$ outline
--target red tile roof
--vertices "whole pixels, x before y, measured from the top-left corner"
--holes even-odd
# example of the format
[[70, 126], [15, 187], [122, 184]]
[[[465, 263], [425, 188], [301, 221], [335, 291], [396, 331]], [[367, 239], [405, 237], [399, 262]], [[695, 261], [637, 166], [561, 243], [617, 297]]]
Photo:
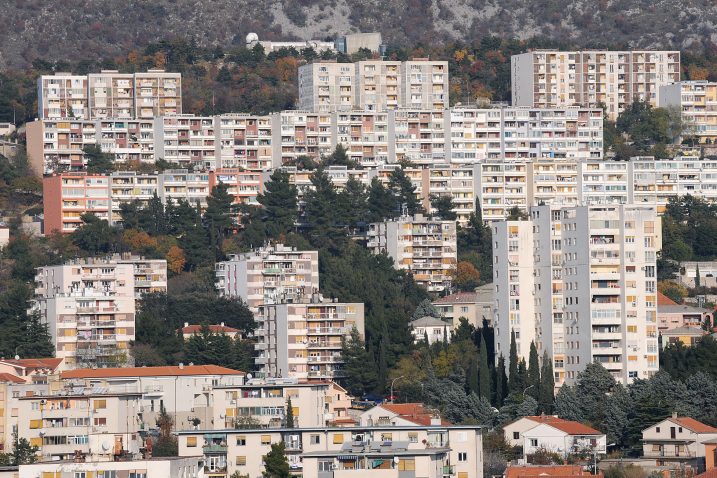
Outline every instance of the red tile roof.
[[28, 359], [9, 359], [1, 360], [2, 362], [21, 367], [26, 368], [48, 368], [55, 369], [62, 363], [63, 359], [61, 358], [30, 358]]
[[672, 417], [667, 419], [675, 423], [696, 433], [717, 433], [717, 428], [707, 425], [689, 417]]
[[[402, 418], [422, 426], [429, 426], [435, 413], [424, 407], [423, 403], [410, 403], [392, 404], [383, 404], [379, 406], [398, 415]], [[451, 423], [445, 420], [441, 419], [441, 425], [450, 425]]]
[[126, 377], [178, 376], [209, 375], [244, 375], [244, 372], [231, 369], [215, 365], [187, 365], [182, 367], [176, 366], [165, 366], [151, 367], [117, 368], [81, 369], [62, 372], [61, 379], [68, 379]]
[[15, 375], [8, 373], [0, 373], [0, 382], [26, 383], [25, 382], [22, 378], [21, 378]]
[[[238, 329], [221, 325], [209, 325], [208, 327], [211, 333], [224, 333], [228, 334], [233, 333], [238, 333], [241, 331]], [[191, 334], [200, 333], [202, 329], [203, 325], [190, 325], [180, 329], [183, 334], [187, 335]]]
[[547, 424], [547, 425], [571, 435], [602, 435], [601, 432], [581, 423], [562, 419], [554, 416], [544, 415], [539, 416], [529, 416], [523, 417], [542, 424]]
[[674, 305], [679, 305], [668, 297], [658, 291], [657, 294], [657, 305], [659, 306]]
[[584, 471], [580, 465], [556, 465], [552, 466], [528, 465], [520, 466], [508, 466], [505, 471], [504, 476], [507, 478], [535, 478], [548, 476], [575, 477], [592, 476], [590, 472]]

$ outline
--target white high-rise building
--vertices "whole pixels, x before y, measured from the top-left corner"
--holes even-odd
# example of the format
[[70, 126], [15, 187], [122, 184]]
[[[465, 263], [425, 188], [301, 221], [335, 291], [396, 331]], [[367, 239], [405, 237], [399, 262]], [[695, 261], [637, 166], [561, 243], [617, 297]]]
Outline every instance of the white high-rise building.
[[493, 224], [496, 343], [496, 353], [508, 357], [512, 332], [515, 333], [518, 355], [527, 359], [531, 342], [535, 342], [541, 356], [545, 350], [553, 361], [556, 383], [573, 383], [586, 364], [594, 361], [602, 363], [622, 384], [649, 377], [658, 370], [656, 307], [656, 256], [661, 246], [660, 220], [654, 206], [617, 204], [571, 207], [543, 206], [531, 208], [530, 219], [519, 221], [504, 221]]
[[612, 51], [600, 50], [578, 51], [536, 50], [511, 57], [512, 95], [512, 104], [516, 106], [527, 106], [545, 108], [572, 106], [596, 107], [603, 104], [608, 115], [613, 120], [634, 101], [641, 100], [657, 107], [660, 103], [660, 87], [680, 81], [680, 51], [651, 51], [645, 50], [623, 51]]

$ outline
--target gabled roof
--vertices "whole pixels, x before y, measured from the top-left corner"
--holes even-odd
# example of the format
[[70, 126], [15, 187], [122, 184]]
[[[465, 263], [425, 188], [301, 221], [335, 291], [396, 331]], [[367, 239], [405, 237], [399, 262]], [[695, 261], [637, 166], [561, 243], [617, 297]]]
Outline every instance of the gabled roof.
[[30, 358], [26, 359], [8, 359], [0, 360], [0, 362], [6, 363], [17, 367], [38, 369], [45, 368], [56, 369], [62, 363], [63, 359], [61, 358]]
[[8, 373], [0, 373], [0, 382], [22, 383], [26, 382], [21, 378], [15, 375]]
[[717, 428], [707, 425], [694, 419], [690, 417], [671, 417], [666, 420], [668, 420], [692, 431], [696, 433], [717, 433]]
[[544, 424], [556, 429], [564, 432], [570, 435], [603, 435], [603, 433], [579, 422], [566, 420], [553, 416], [547, 416], [543, 415], [541, 416], [526, 416], [525, 418], [536, 422], [540, 424]]
[[478, 298], [478, 294], [475, 292], [459, 292], [439, 298], [432, 303], [437, 304], [442, 304], [465, 303], [473, 303], [477, 302]]
[[[414, 423], [417, 425], [426, 426], [431, 425], [431, 421], [434, 417], [434, 412], [428, 409], [421, 403], [409, 403], [395, 404], [391, 403], [389, 404], [382, 404], [378, 406], [393, 413], [394, 413], [403, 419]], [[451, 423], [445, 420], [441, 419], [441, 425], [450, 425]]]
[[660, 292], [658, 290], [657, 295], [657, 301], [658, 309], [660, 306], [679, 305], [671, 299]]
[[[222, 325], [209, 325], [208, 328], [211, 333], [222, 333], [227, 334], [234, 333], [238, 333], [241, 331], [235, 328]], [[186, 335], [193, 334], [197, 334], [201, 333], [203, 325], [189, 325], [180, 329], [182, 334]]]
[[694, 478], [717, 478], [717, 468], [712, 468], [710, 469], [705, 472], [698, 475], [694, 476]]
[[61, 379], [106, 378], [137, 377], [172, 376], [216, 375], [244, 375], [244, 372], [231, 369], [215, 365], [190, 365], [186, 366], [169, 366], [147, 367], [113, 368], [87, 369], [82, 369], [67, 371], [61, 373]]
[[707, 332], [698, 327], [682, 326], [671, 329], [666, 330], [661, 332], [661, 335], [666, 336], [693, 336], [700, 337], [707, 334]]
[[573, 477], [594, 476], [589, 472], [583, 470], [582, 466], [578, 465], [509, 465], [506, 469], [504, 474], [506, 478], [530, 478], [558, 476], [563, 477]]

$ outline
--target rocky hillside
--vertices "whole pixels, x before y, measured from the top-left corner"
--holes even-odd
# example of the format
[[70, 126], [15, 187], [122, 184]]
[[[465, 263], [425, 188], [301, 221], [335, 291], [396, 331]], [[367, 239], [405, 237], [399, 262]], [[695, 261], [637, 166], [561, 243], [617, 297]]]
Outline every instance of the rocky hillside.
[[717, 3], [711, 0], [276, 0], [152, 0], [128, 0], [121, 2], [98, 0], [5, 0], [0, 25], [0, 68], [23, 67], [37, 58], [74, 60], [103, 58], [131, 50], [134, 46], [179, 36], [194, 38], [199, 46], [240, 44], [248, 32], [255, 31], [263, 38], [324, 38], [354, 31], [381, 31], [389, 44], [413, 46], [438, 40], [468, 40], [489, 35], [524, 39], [537, 36], [546, 37], [551, 43], [589, 47], [597, 46], [699, 48], [709, 41], [717, 42]]

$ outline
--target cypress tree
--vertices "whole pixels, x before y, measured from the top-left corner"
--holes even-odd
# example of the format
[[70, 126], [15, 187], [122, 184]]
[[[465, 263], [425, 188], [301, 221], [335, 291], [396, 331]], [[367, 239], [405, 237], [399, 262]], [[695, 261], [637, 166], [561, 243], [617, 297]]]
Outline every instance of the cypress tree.
[[473, 393], [480, 394], [480, 383], [478, 365], [476, 364], [476, 360], [471, 360], [469, 366], [467, 377], [467, 389], [468, 393]]
[[490, 371], [488, 361], [487, 346], [484, 337], [481, 339], [480, 354], [480, 365], [479, 380], [480, 391], [479, 395], [489, 400], [491, 399], [491, 382]]
[[295, 422], [293, 412], [293, 408], [290, 396], [287, 401], [286, 410], [286, 428], [294, 428], [295, 426]]
[[527, 393], [537, 400], [539, 396], [540, 388], [540, 380], [541, 382], [539, 359], [537, 349], [534, 342], [531, 341], [530, 347], [526, 387], [530, 387], [527, 391]]
[[496, 369], [496, 384], [495, 401], [494, 403], [497, 408], [503, 405], [504, 398], [507, 396], [507, 379], [505, 371], [505, 360], [501, 353], [498, 359], [498, 363]]
[[518, 376], [518, 360], [516, 340], [515, 336], [515, 332], [511, 329], [511, 336], [509, 358], [508, 381], [508, 388], [507, 393], [514, 393], [518, 392], [519, 385], [518, 384], [519, 377]]
[[538, 398], [539, 408], [541, 412], [549, 415], [553, 413], [554, 397], [554, 388], [555, 386], [552, 361], [545, 350], [543, 355], [541, 371], [541, 376], [539, 394]]
[[515, 384], [517, 389], [511, 389], [511, 393], [523, 393], [523, 392], [527, 386], [528, 375], [527, 374], [527, 366], [525, 360], [521, 358], [518, 364], [517, 379]]

